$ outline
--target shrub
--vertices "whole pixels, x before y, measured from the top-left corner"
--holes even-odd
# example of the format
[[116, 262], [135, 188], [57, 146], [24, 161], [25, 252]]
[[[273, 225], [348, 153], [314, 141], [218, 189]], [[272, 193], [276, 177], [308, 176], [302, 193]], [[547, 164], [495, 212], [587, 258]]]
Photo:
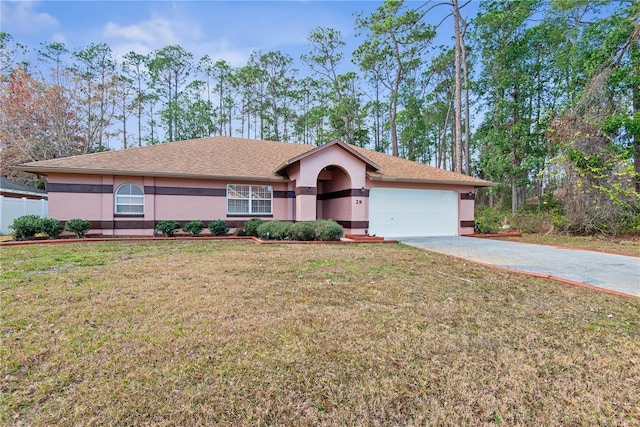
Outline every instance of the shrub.
[[338, 240], [342, 237], [343, 233], [342, 227], [336, 222], [332, 220], [317, 220], [313, 222], [315, 233], [315, 240], [326, 241], [331, 241]]
[[311, 241], [315, 239], [315, 228], [312, 222], [299, 222], [292, 224], [290, 231], [291, 237], [292, 240], [303, 241]]
[[156, 230], [157, 230], [166, 236], [169, 237], [173, 236], [176, 230], [180, 229], [180, 225], [177, 221], [169, 220], [163, 220], [158, 222], [156, 226]]
[[287, 221], [283, 221], [273, 220], [275, 221], [264, 222], [258, 226], [257, 231], [258, 236], [262, 239], [267, 240], [283, 240], [291, 238], [290, 234], [292, 223]]
[[564, 232], [567, 230], [568, 224], [568, 220], [566, 215], [556, 210], [555, 210], [551, 212], [552, 216], [552, 222], [554, 229], [555, 232]]
[[476, 208], [475, 221], [477, 231], [484, 234], [495, 233], [499, 232], [503, 224], [504, 217], [510, 215], [510, 213], [506, 213], [495, 208], [486, 206]]
[[62, 223], [56, 219], [52, 218], [41, 218], [41, 229], [43, 233], [44, 233], [51, 239], [57, 238], [61, 234], [64, 229], [64, 227]]
[[35, 215], [25, 215], [14, 219], [12, 223], [9, 227], [14, 232], [14, 236], [16, 240], [32, 240], [36, 234], [42, 232], [42, 220], [39, 216]]
[[208, 228], [211, 234], [215, 236], [220, 236], [225, 235], [228, 233], [229, 229], [227, 222], [219, 219], [220, 220], [216, 220], [212, 221], [208, 224]]
[[189, 222], [185, 224], [182, 228], [183, 231], [189, 233], [191, 236], [196, 237], [200, 235], [204, 227], [203, 221], [199, 220], [195, 220]]
[[243, 229], [244, 234], [242, 235], [251, 236], [258, 236], [257, 230], [259, 226], [265, 222], [265, 221], [262, 220], [258, 218], [252, 218], [245, 223]]
[[76, 238], [83, 238], [90, 229], [91, 228], [91, 224], [88, 220], [84, 220], [75, 218], [68, 220], [65, 224], [65, 230], [71, 232], [75, 233]]

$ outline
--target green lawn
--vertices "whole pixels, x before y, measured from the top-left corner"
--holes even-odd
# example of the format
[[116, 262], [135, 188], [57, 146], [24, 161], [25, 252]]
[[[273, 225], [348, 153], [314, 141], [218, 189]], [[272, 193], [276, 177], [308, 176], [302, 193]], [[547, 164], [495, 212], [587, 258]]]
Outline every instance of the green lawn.
[[249, 242], [193, 241], [150, 241], [1, 247], [0, 384], [0, 425], [19, 425], [317, 425], [640, 425], [640, 299], [611, 295], [493, 269], [399, 245], [257, 245]]

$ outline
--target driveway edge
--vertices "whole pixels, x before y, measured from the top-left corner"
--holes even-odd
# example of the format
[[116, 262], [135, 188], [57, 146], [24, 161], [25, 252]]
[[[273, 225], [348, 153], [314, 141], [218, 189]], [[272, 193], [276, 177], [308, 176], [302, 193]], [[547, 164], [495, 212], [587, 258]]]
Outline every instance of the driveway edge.
[[511, 268], [475, 260], [454, 255], [447, 254], [427, 249], [423, 247], [413, 245], [402, 242], [400, 243], [403, 245], [424, 251], [451, 257], [487, 267], [525, 275], [532, 277], [552, 280], [561, 283], [584, 288], [606, 293], [619, 296], [635, 298], [640, 298], [639, 296], [618, 291], [568, 279], [541, 273], [537, 273], [521, 270]]

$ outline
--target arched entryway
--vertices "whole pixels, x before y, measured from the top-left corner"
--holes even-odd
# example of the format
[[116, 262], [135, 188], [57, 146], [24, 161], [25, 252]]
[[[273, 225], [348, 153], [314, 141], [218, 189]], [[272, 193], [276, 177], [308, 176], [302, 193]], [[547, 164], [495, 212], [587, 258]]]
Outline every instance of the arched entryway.
[[329, 165], [322, 169], [317, 178], [316, 215], [317, 219], [333, 219], [344, 226], [351, 221], [352, 215], [352, 180], [348, 173], [341, 167], [334, 165]]

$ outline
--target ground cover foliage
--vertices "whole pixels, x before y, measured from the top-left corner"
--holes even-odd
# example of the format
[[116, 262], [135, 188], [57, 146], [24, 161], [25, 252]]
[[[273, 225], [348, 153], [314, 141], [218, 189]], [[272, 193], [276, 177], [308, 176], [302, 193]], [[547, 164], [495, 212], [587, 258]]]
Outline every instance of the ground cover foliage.
[[191, 241], [151, 241], [5, 247], [0, 253], [2, 308], [0, 319], [0, 423], [22, 425], [489, 425], [638, 425], [640, 418], [640, 301], [514, 274], [399, 245], [340, 245], [262, 246], [247, 242]]

